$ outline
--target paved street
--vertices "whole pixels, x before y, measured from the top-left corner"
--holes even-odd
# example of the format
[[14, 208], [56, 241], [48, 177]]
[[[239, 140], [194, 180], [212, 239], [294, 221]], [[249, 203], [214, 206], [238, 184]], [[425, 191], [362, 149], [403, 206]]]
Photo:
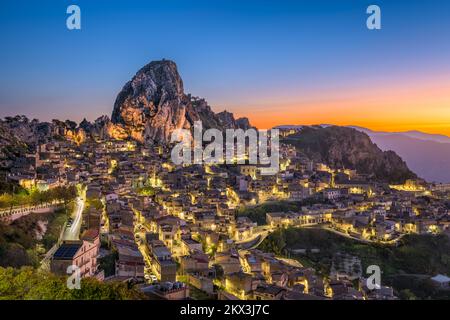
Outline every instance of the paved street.
[[84, 209], [85, 203], [85, 199], [81, 196], [76, 199], [75, 207], [71, 215], [73, 222], [71, 226], [66, 228], [63, 235], [63, 240], [78, 240], [79, 238], [80, 229], [82, 220], [82, 213]]
[[78, 196], [75, 201], [75, 205], [74, 209], [71, 214], [72, 222], [71, 226], [66, 228], [63, 235], [62, 240], [79, 240], [81, 224], [82, 224], [82, 215], [85, 207], [86, 195], [86, 187], [82, 187], [78, 189]]

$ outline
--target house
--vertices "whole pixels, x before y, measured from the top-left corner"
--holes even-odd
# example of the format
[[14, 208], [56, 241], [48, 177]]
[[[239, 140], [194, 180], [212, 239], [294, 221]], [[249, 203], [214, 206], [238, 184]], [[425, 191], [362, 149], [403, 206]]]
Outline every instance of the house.
[[253, 230], [257, 225], [258, 224], [252, 221], [247, 217], [238, 217], [236, 223], [236, 225], [234, 229], [233, 238], [239, 241], [239, 240], [243, 240], [248, 238], [252, 236], [253, 234]]
[[109, 193], [105, 195], [106, 202], [114, 202], [118, 200], [119, 198], [119, 196], [115, 193]]
[[276, 285], [270, 284], [272, 285], [261, 285], [256, 288], [253, 292], [253, 298], [256, 300], [280, 300], [285, 292], [286, 292], [286, 289]]
[[189, 284], [194, 287], [207, 293], [211, 295], [215, 292], [214, 291], [213, 279], [209, 277], [206, 277], [200, 274], [189, 274], [188, 277]]
[[373, 289], [369, 289], [367, 286], [367, 279], [362, 277], [359, 280], [361, 291], [364, 293], [368, 300], [394, 300], [398, 298], [394, 295], [394, 292], [392, 287], [384, 286], [380, 286], [379, 288]]
[[313, 225], [320, 224], [328, 222], [330, 222], [332, 218], [332, 213], [327, 211], [328, 210], [305, 210], [305, 211], [297, 215], [296, 220], [294, 220], [294, 224], [301, 225]]
[[144, 277], [144, 268], [145, 264], [142, 255], [137, 246], [134, 242], [126, 240], [113, 240], [113, 244], [116, 248], [118, 252], [119, 257], [116, 263], [116, 276], [121, 277]]
[[251, 181], [251, 177], [250, 179], [248, 176], [242, 175], [244, 176], [237, 176], [236, 179], [236, 184], [238, 188], [239, 191], [248, 191], [249, 182]]
[[263, 274], [269, 281], [270, 283], [270, 277], [272, 273], [277, 272], [281, 270], [283, 270], [284, 266], [281, 261], [273, 257], [265, 257], [262, 262], [261, 265], [261, 269]]
[[252, 275], [245, 273], [241, 272], [238, 272], [225, 275], [225, 287], [227, 291], [239, 297], [243, 298], [247, 295], [252, 291]]
[[375, 225], [377, 237], [382, 240], [386, 240], [390, 239], [395, 231], [395, 224], [397, 224], [393, 221], [387, 220], [386, 221], [380, 222]]
[[436, 275], [436, 276], [431, 278], [431, 280], [436, 287], [443, 290], [450, 290], [450, 277], [440, 274]]
[[281, 287], [286, 287], [288, 283], [288, 274], [284, 272], [280, 271], [274, 271], [270, 274], [269, 281], [271, 283], [277, 285]]
[[323, 197], [328, 200], [335, 201], [333, 200], [337, 200], [342, 196], [341, 192], [341, 189], [333, 188], [327, 188], [322, 191]]
[[65, 242], [61, 244], [61, 245], [54, 254], [51, 261], [50, 268], [51, 272], [60, 275], [67, 275], [67, 270], [69, 266], [81, 264], [81, 256], [80, 258], [81, 252], [82, 242], [78, 241], [72, 242]]
[[89, 186], [87, 189], [86, 193], [86, 197], [90, 199], [97, 199], [101, 198], [101, 191], [99, 187], [93, 186]]
[[202, 252], [202, 245], [200, 242], [196, 241], [191, 238], [182, 238], [181, 242], [183, 255], [188, 255], [194, 252]]
[[84, 233], [79, 241], [69, 241], [63, 242], [53, 255], [50, 266], [51, 273], [62, 275], [67, 275], [67, 268], [72, 265], [74, 265], [80, 268], [80, 273], [81, 277], [90, 277], [95, 275], [97, 271], [97, 257], [99, 252], [100, 244], [99, 233], [97, 229], [89, 229]]
[[174, 282], [176, 278], [176, 272], [177, 266], [175, 262], [172, 258], [171, 254], [169, 250], [162, 241], [158, 240], [154, 240], [150, 242], [149, 247], [150, 254], [152, 258], [152, 270], [160, 281]]
[[295, 224], [294, 223], [294, 221], [296, 217], [296, 215], [292, 213], [280, 212], [268, 212], [270, 213], [266, 213], [266, 223], [272, 227], [284, 227]]
[[262, 272], [262, 259], [257, 255], [250, 253], [246, 253], [241, 259], [241, 263], [245, 272], [256, 274]]
[[199, 252], [191, 255], [185, 256], [179, 258], [180, 265], [180, 269], [182, 273], [192, 272], [199, 273], [206, 273], [209, 268], [209, 260], [208, 255]]
[[229, 252], [223, 252], [221, 253], [217, 253], [215, 257], [215, 264], [218, 264], [222, 266], [225, 275], [235, 273], [240, 271], [241, 269], [241, 264], [239, 258], [237, 254], [233, 254]]
[[163, 241], [169, 248], [172, 248], [173, 244], [173, 240], [174, 240], [178, 232], [178, 225], [174, 224], [167, 224], [163, 223], [165, 224], [160, 224], [158, 230], [159, 235], [159, 239]]
[[331, 280], [328, 284], [325, 289], [326, 296], [341, 300], [347, 298], [347, 295], [356, 294], [350, 290], [352, 289], [352, 285], [349, 281], [341, 280], [340, 281], [336, 280]]
[[154, 286], [150, 286], [142, 288], [143, 293], [150, 297], [152, 299], [156, 299], [161, 300], [159, 299], [170, 300], [184, 300], [189, 298], [189, 287], [183, 283], [179, 282], [172, 283], [170, 282], [166, 282], [159, 285]]
[[102, 212], [94, 207], [92, 205], [87, 211], [85, 215], [84, 221], [87, 226], [87, 228], [92, 229], [99, 229], [101, 224]]
[[307, 188], [302, 186], [298, 184], [289, 184], [288, 188], [287, 189], [289, 200], [294, 201], [300, 201], [311, 196], [312, 192], [310, 188]]

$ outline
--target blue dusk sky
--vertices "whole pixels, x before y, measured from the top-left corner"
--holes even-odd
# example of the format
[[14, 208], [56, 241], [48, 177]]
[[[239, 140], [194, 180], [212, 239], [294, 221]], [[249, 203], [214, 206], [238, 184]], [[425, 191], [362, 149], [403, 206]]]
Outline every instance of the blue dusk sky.
[[[332, 1], [319, 0], [299, 1], [227, 1], [149, 0], [143, 1], [107, 0], [40, 1], [0, 0], [1, 49], [0, 54], [0, 116], [23, 114], [45, 120], [55, 118], [79, 121], [85, 117], [90, 121], [103, 114], [111, 115], [116, 95], [137, 70], [150, 61], [164, 58], [174, 60], [184, 81], [185, 91], [205, 98], [215, 111], [228, 110], [240, 116], [248, 116], [259, 128], [280, 124], [332, 123], [362, 125], [373, 129], [394, 130], [419, 129], [429, 132], [450, 134], [450, 1], [403, 1], [399, 0], [379, 1], [354, 0]], [[382, 30], [368, 30], [366, 26], [366, 9], [372, 3], [381, 7]], [[81, 9], [81, 30], [67, 30], [66, 25], [66, 7], [76, 3]]]

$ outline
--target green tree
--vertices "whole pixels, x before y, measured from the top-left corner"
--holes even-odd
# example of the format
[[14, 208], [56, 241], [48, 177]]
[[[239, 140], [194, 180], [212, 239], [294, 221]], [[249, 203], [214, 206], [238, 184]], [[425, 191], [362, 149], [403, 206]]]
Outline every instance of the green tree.
[[413, 292], [409, 289], [405, 289], [400, 291], [400, 298], [404, 300], [416, 300], [416, 297]]
[[74, 299], [81, 300], [131, 300], [146, 299], [145, 295], [138, 290], [125, 283], [119, 282], [101, 282], [93, 278], [82, 279], [79, 290], [77, 289], [71, 290], [67, 288], [66, 277], [57, 276], [47, 272], [38, 271], [30, 267], [24, 267], [20, 269], [8, 268], [0, 268], [0, 299], [27, 300], [27, 299], [42, 300], [70, 300]]

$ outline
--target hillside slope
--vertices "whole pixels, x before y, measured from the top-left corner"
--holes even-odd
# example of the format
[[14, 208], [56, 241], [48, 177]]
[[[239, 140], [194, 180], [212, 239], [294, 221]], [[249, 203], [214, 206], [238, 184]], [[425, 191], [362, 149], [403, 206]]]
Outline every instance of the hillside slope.
[[334, 126], [322, 127], [317, 126], [309, 127], [305, 126], [300, 132], [282, 139], [282, 142], [291, 144], [297, 147], [298, 150], [309, 158], [325, 163], [333, 168], [340, 168], [355, 169], [360, 173], [369, 175], [374, 179], [381, 182], [398, 183], [402, 183], [408, 179], [417, 178], [417, 175], [411, 171], [403, 160], [394, 151], [383, 151], [375, 144], [371, 140], [368, 135], [351, 128]]

